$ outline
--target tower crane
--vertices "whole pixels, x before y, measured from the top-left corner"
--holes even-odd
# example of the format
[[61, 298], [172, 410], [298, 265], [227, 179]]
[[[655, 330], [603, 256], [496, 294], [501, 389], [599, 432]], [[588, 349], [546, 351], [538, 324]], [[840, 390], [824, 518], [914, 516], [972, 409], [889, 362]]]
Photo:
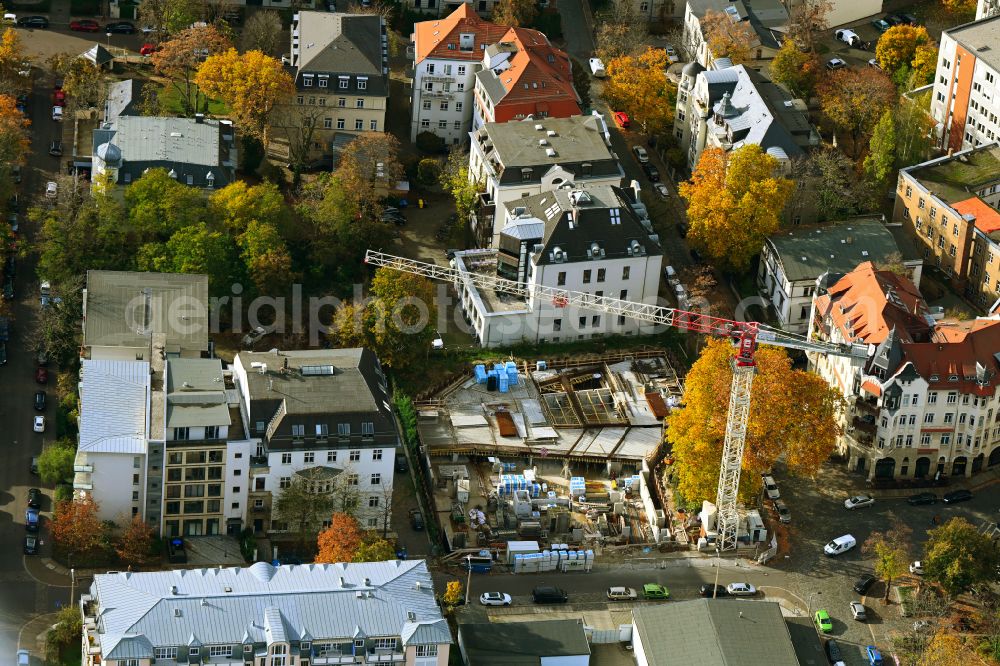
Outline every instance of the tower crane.
[[738, 517], [738, 493], [749, 415], [752, 382], [756, 371], [755, 352], [759, 343], [824, 354], [865, 359], [869, 353], [867, 345], [817, 342], [754, 322], [737, 321], [658, 305], [630, 301], [506, 279], [496, 275], [468, 272], [371, 250], [367, 250], [364, 262], [369, 265], [454, 283], [461, 280], [468, 285], [525, 298], [550, 299], [555, 308], [573, 306], [673, 327], [691, 332], [728, 338], [738, 347], [732, 362], [733, 374], [716, 501], [720, 550], [733, 550], [737, 547]]

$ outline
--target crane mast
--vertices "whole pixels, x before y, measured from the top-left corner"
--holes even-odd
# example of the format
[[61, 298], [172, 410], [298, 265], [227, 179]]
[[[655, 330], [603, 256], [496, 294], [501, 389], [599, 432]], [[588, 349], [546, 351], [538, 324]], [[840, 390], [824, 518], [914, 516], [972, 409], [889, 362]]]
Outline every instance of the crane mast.
[[468, 272], [375, 251], [367, 250], [365, 264], [454, 283], [462, 281], [468, 285], [527, 298], [550, 299], [556, 309], [571, 306], [626, 316], [642, 321], [674, 327], [691, 332], [727, 337], [737, 345], [737, 354], [732, 360], [733, 375], [716, 501], [720, 550], [734, 550], [737, 545], [738, 523], [738, 492], [748, 425], [752, 383], [756, 370], [755, 354], [758, 342], [806, 351], [835, 355], [864, 358], [868, 353], [866, 345], [845, 345], [804, 340], [796, 336], [752, 322], [742, 322], [661, 306], [519, 282], [488, 274]]

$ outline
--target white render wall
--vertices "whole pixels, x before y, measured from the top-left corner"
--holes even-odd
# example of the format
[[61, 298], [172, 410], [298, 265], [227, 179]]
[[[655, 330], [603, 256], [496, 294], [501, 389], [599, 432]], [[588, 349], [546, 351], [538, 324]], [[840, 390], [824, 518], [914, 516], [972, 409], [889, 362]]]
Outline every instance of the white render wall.
[[[966, 123], [960, 151], [1000, 140], [1000, 72], [976, 56], [971, 88], [969, 92], [966, 113]], [[954, 105], [958, 100], [948, 98], [949, 94], [955, 97], [957, 88], [953, 86], [952, 78], [958, 69], [956, 65], [957, 41], [946, 32], [942, 32], [933, 88], [930, 111], [933, 118], [941, 126], [945, 148], [950, 135], [951, 117], [955, 111]]]
[[[99, 505], [99, 519], [119, 522], [131, 520], [133, 504], [139, 507], [139, 515], [145, 519], [145, 456], [141, 454], [94, 452], [87, 452], [87, 462], [94, 467], [91, 475], [92, 489], [88, 492]], [[139, 484], [132, 484], [133, 474], [139, 474]], [[139, 493], [137, 502], [132, 502], [133, 492]], [[135, 458], [139, 458], [139, 467], [135, 467]]]
[[[475, 72], [481, 68], [481, 63], [464, 60], [453, 60], [437, 58], [428, 58], [416, 65], [412, 90], [411, 131], [411, 141], [415, 141], [419, 133], [429, 131], [444, 139], [448, 145], [459, 144], [467, 140], [471, 129], [474, 104], [473, 91], [475, 84]], [[425, 88], [429, 84], [439, 94], [449, 87], [450, 99], [427, 95]], [[447, 110], [441, 110], [441, 102], [447, 102]], [[431, 109], [424, 109], [424, 104], [429, 102]], [[444, 120], [445, 128], [439, 127]], [[463, 105], [459, 111], [457, 104]], [[433, 67], [433, 74], [428, 72]]]
[[[248, 493], [252, 490], [251, 485], [252, 481], [249, 468], [250, 458], [255, 452], [258, 440], [227, 441], [224, 476], [225, 481], [223, 513], [225, 518], [220, 528], [221, 533], [226, 533], [228, 519], [239, 518], [245, 529], [248, 525]], [[240, 489], [239, 493], [233, 492], [236, 487]], [[239, 505], [234, 507], [234, 502]]]

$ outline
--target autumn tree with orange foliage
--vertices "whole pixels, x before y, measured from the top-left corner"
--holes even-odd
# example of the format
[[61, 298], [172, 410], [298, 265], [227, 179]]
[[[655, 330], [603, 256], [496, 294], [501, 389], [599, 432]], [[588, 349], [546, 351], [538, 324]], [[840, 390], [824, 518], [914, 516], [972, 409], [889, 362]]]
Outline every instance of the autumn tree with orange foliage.
[[831, 73], [823, 79], [817, 87], [822, 112], [827, 119], [838, 131], [848, 134], [852, 141], [853, 156], [857, 157], [862, 147], [866, 145], [877, 122], [886, 111], [896, 105], [898, 97], [896, 87], [887, 74], [872, 68], [845, 68]]
[[492, 21], [499, 25], [518, 27], [525, 27], [531, 24], [539, 12], [535, 0], [498, 0], [493, 8]]
[[287, 101], [294, 91], [294, 85], [291, 77], [278, 60], [259, 51], [251, 51], [241, 54], [232, 48], [225, 52], [208, 57], [199, 67], [194, 79], [199, 88], [207, 95], [222, 100], [229, 106], [234, 118], [245, 133], [259, 140], [266, 148], [270, 139], [269, 126], [270, 116], [279, 104]]
[[[817, 375], [793, 368], [785, 350], [761, 345], [756, 354], [757, 374], [753, 382], [740, 497], [749, 502], [761, 488], [760, 474], [771, 468], [781, 455], [791, 474], [813, 477], [833, 450], [840, 430], [835, 418], [842, 403], [835, 390]], [[668, 435], [675, 461], [675, 476], [678, 490], [689, 504], [706, 499], [715, 501], [726, 426], [732, 379], [731, 359], [737, 349], [727, 340], [709, 338], [706, 346], [686, 377], [685, 407], [668, 416]]]
[[940, 629], [931, 640], [918, 663], [918, 666], [964, 666], [968, 664], [985, 664], [990, 663], [978, 657], [975, 651], [966, 641], [966, 637], [946, 629]]
[[353, 516], [345, 513], [334, 513], [331, 517], [330, 526], [320, 532], [317, 538], [317, 545], [318, 551], [315, 559], [316, 563], [326, 563], [349, 562], [353, 561], [355, 554], [363, 542], [364, 535], [358, 522]]
[[179, 94], [185, 113], [190, 115], [200, 111], [204, 101], [202, 92], [195, 83], [195, 75], [204, 56], [220, 53], [232, 48], [232, 43], [214, 26], [208, 25], [185, 29], [161, 44], [151, 57], [155, 72], [170, 79], [170, 84]]
[[736, 64], [741, 64], [751, 61], [753, 49], [760, 45], [760, 41], [748, 21], [733, 21], [727, 13], [709, 9], [701, 20], [702, 32], [714, 58], [726, 57]]
[[19, 72], [23, 70], [22, 62], [26, 59], [23, 51], [23, 47], [19, 34], [12, 28], [7, 28], [0, 36], [0, 94], [14, 97], [19, 93], [31, 91], [31, 81], [29, 77], [20, 76]]
[[777, 230], [782, 212], [794, 188], [793, 182], [776, 174], [779, 163], [775, 158], [763, 152], [759, 145], [750, 144], [729, 153], [717, 148], [709, 148], [703, 151], [691, 179], [680, 184], [680, 195], [688, 202], [689, 242], [702, 249], [715, 264], [725, 270], [740, 271], [747, 267], [752, 257], [759, 253], [765, 237]]
[[928, 73], [932, 75], [937, 62], [937, 50], [925, 26], [915, 26], [903, 24], [891, 27], [881, 35], [876, 46], [876, 58], [883, 71], [893, 74], [903, 67], [916, 70], [924, 81], [927, 77]]
[[138, 514], [133, 516], [115, 546], [115, 551], [121, 560], [131, 566], [140, 566], [148, 562], [151, 556], [152, 546], [155, 535], [153, 529]]
[[673, 123], [673, 113], [676, 103], [676, 86], [663, 75], [668, 63], [667, 53], [662, 49], [649, 47], [639, 55], [626, 55], [614, 58], [607, 65], [607, 77], [604, 90], [605, 97], [613, 108], [626, 109], [634, 122], [642, 126], [644, 133], [659, 134], [669, 129]]
[[51, 530], [56, 544], [67, 552], [79, 555], [90, 554], [104, 545], [104, 527], [98, 515], [100, 506], [92, 497], [86, 495], [81, 498], [61, 501], [56, 504]]

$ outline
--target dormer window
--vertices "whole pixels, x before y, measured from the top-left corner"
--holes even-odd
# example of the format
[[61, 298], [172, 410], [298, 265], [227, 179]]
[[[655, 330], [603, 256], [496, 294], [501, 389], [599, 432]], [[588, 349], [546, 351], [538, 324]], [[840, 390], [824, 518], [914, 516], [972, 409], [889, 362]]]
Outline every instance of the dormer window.
[[314, 78], [312, 74], [303, 74], [303, 87], [313, 87]]

